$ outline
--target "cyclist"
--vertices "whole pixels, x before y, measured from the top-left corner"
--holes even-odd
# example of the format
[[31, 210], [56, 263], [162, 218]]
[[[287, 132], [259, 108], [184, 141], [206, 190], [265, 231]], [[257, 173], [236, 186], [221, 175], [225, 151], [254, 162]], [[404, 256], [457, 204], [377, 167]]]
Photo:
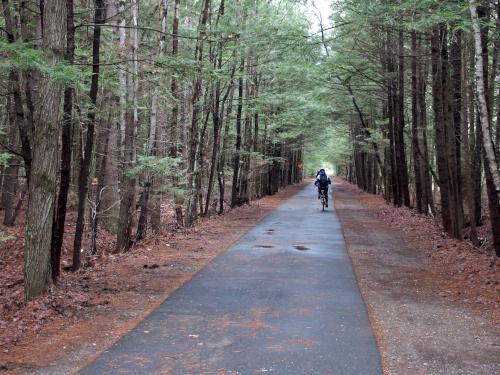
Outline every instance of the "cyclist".
[[319, 200], [321, 196], [321, 192], [324, 191], [326, 203], [326, 207], [328, 207], [328, 193], [329, 185], [331, 184], [331, 180], [330, 179], [327, 175], [324, 169], [320, 169], [317, 174], [315, 182], [315, 186], [319, 187], [318, 188], [318, 198]]

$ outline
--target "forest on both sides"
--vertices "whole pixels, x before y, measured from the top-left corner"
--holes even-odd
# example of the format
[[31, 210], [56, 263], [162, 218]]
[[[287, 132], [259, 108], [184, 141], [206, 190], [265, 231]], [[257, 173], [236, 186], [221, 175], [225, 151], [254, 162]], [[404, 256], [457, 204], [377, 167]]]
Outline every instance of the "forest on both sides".
[[25, 299], [30, 299], [46, 291], [60, 277], [61, 259], [71, 254], [71, 270], [78, 270], [87, 258], [99, 253], [104, 239], [111, 242], [115, 252], [123, 252], [153, 233], [195, 224], [200, 218], [218, 214], [279, 190], [320, 167], [331, 163], [337, 173], [370, 193], [380, 194], [395, 205], [413, 207], [421, 213], [440, 218], [445, 232], [500, 255], [500, 178], [499, 174], [500, 100], [498, 93], [499, 3], [487, 1], [333, 1], [331, 21], [318, 17], [320, 28], [315, 31], [305, 9], [315, 5], [310, 1], [288, 0], [133, 0], [123, 1], [3, 0], [0, 27], [0, 115], [2, 248], [12, 243], [11, 228], [23, 228]]

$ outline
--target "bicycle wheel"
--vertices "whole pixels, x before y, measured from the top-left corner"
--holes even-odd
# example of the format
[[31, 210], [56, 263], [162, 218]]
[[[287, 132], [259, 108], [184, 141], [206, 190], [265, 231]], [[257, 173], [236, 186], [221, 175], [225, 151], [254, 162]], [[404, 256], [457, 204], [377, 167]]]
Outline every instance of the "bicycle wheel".
[[325, 209], [326, 202], [324, 193], [322, 193], [321, 199], [322, 207], [322, 211], [326, 210]]

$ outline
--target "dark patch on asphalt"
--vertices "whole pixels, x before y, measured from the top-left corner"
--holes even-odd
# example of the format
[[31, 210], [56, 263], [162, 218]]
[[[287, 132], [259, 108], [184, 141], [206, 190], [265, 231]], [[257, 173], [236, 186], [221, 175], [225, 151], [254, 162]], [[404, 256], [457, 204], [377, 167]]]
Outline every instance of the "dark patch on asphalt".
[[274, 234], [275, 230], [273, 229], [267, 229], [266, 232], [268, 234]]
[[310, 250], [308, 247], [301, 245], [294, 245], [293, 247], [297, 250], [301, 251], [305, 251]]
[[269, 248], [273, 248], [275, 246], [269, 245], [258, 245], [255, 247], [260, 248], [267, 248], [265, 249]]

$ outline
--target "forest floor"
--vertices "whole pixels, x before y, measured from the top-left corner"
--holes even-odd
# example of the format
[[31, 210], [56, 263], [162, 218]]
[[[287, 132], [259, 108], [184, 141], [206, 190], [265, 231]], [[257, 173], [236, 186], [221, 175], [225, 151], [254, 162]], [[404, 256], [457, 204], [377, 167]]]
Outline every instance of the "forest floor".
[[466, 242], [452, 239], [443, 232], [437, 219], [423, 216], [408, 208], [397, 208], [389, 205], [379, 196], [365, 193], [344, 181], [337, 180], [333, 187], [335, 207], [341, 221], [347, 246], [381, 351], [385, 374], [500, 374], [500, 263], [490, 249], [479, 249]]
[[[167, 298], [169, 294], [181, 286], [220, 253], [226, 250], [262, 218], [304, 187], [304, 182], [287, 188], [272, 196], [265, 197], [250, 204], [229, 211], [224, 215], [201, 220], [194, 228], [171, 230], [152, 236], [134, 247], [131, 251], [121, 254], [111, 252], [114, 243], [111, 235], [101, 232], [98, 246], [102, 252], [99, 256], [86, 259], [86, 267], [75, 273], [63, 272], [59, 283], [46, 294], [26, 304], [23, 300], [23, 242], [22, 221], [13, 228], [0, 228], [14, 239], [0, 243], [0, 372], [5, 374], [30, 373], [45, 373], [43, 369], [55, 363], [65, 374], [91, 360], [130, 330]], [[70, 251], [66, 251], [63, 264], [69, 264]], [[64, 248], [70, 249], [72, 236], [68, 236]], [[74, 224], [68, 224], [70, 234]]]

